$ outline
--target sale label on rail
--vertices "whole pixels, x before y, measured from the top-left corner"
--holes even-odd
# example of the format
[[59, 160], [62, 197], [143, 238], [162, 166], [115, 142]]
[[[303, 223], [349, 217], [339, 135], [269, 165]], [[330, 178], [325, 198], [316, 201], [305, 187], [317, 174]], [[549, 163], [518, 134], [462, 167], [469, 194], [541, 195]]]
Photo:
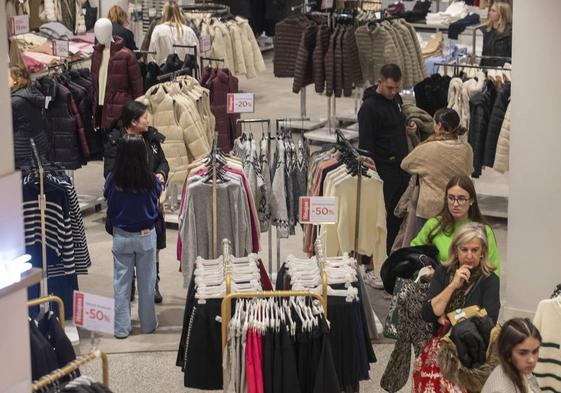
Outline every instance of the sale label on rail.
[[227, 93], [227, 113], [254, 113], [254, 93]]
[[105, 333], [114, 334], [114, 319], [115, 309], [114, 298], [110, 298], [101, 296], [79, 291], [74, 291], [74, 322], [76, 326], [92, 331]]
[[299, 202], [300, 222], [307, 224], [334, 224], [337, 220], [337, 214], [338, 202], [336, 197], [314, 197], [302, 196]]
[[20, 15], [14, 16], [9, 18], [10, 29], [9, 30], [10, 36], [28, 33], [30, 30], [29, 15]]

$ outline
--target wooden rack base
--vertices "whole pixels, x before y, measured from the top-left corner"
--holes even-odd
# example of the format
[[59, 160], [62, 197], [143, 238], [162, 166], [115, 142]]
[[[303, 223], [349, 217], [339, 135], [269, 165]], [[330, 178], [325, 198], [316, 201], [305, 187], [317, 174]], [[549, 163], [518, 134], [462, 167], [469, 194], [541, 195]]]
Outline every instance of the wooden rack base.
[[32, 385], [32, 391], [34, 392], [39, 391], [55, 382], [65, 376], [70, 375], [74, 372], [81, 366], [97, 358], [100, 358], [102, 363], [103, 383], [106, 387], [109, 387], [109, 374], [108, 359], [105, 352], [95, 351], [78, 359], [70, 363], [61, 369], [55, 371], [41, 378]]
[[59, 311], [59, 318], [61, 326], [64, 330], [65, 326], [65, 309], [64, 304], [61, 298], [53, 295], [42, 297], [35, 299], [33, 299], [27, 302], [29, 308], [31, 307], [47, 303], [54, 302], [58, 303]]

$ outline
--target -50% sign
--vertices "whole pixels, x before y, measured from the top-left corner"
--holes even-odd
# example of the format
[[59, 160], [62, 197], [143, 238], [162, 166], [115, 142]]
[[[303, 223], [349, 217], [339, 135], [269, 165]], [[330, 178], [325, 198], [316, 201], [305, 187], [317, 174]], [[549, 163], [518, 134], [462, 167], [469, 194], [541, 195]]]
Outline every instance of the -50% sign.
[[74, 322], [76, 326], [92, 331], [114, 334], [114, 299], [78, 291], [74, 291]]
[[305, 196], [300, 198], [300, 223], [317, 224], [332, 224], [337, 222], [337, 197], [309, 197]]
[[254, 113], [254, 93], [228, 93], [227, 96], [227, 113]]

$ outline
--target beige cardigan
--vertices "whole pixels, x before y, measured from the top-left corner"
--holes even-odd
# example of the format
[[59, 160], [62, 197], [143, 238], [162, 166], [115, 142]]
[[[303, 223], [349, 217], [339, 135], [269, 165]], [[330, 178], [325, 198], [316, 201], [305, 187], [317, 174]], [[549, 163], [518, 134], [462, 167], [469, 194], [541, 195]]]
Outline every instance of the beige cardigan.
[[[501, 365], [499, 365], [493, 370], [482, 389], [481, 393], [519, 393], [519, 391], [511, 380], [504, 371]], [[531, 374], [526, 377], [526, 387], [528, 393], [540, 393], [541, 391], [538, 385], [536, 378]]]
[[404, 158], [401, 164], [401, 168], [411, 174], [419, 175], [420, 190], [416, 213], [418, 217], [429, 218], [436, 216], [443, 206], [446, 185], [452, 176], [459, 175], [470, 175], [473, 171], [473, 152], [470, 145], [459, 140], [444, 140], [440, 141], [429, 141], [419, 145]]

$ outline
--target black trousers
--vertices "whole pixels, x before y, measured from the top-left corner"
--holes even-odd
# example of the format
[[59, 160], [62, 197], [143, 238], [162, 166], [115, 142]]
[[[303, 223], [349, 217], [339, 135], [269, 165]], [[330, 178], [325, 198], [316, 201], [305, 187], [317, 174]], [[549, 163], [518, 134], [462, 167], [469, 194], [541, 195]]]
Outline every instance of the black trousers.
[[395, 208], [399, 200], [406, 189], [409, 181], [410, 175], [401, 169], [398, 163], [394, 165], [382, 165], [376, 164], [376, 169], [384, 183], [383, 188], [384, 197], [386, 212], [387, 242], [386, 241], [387, 252], [389, 253], [398, 233], [403, 219], [395, 216], [394, 213]]

